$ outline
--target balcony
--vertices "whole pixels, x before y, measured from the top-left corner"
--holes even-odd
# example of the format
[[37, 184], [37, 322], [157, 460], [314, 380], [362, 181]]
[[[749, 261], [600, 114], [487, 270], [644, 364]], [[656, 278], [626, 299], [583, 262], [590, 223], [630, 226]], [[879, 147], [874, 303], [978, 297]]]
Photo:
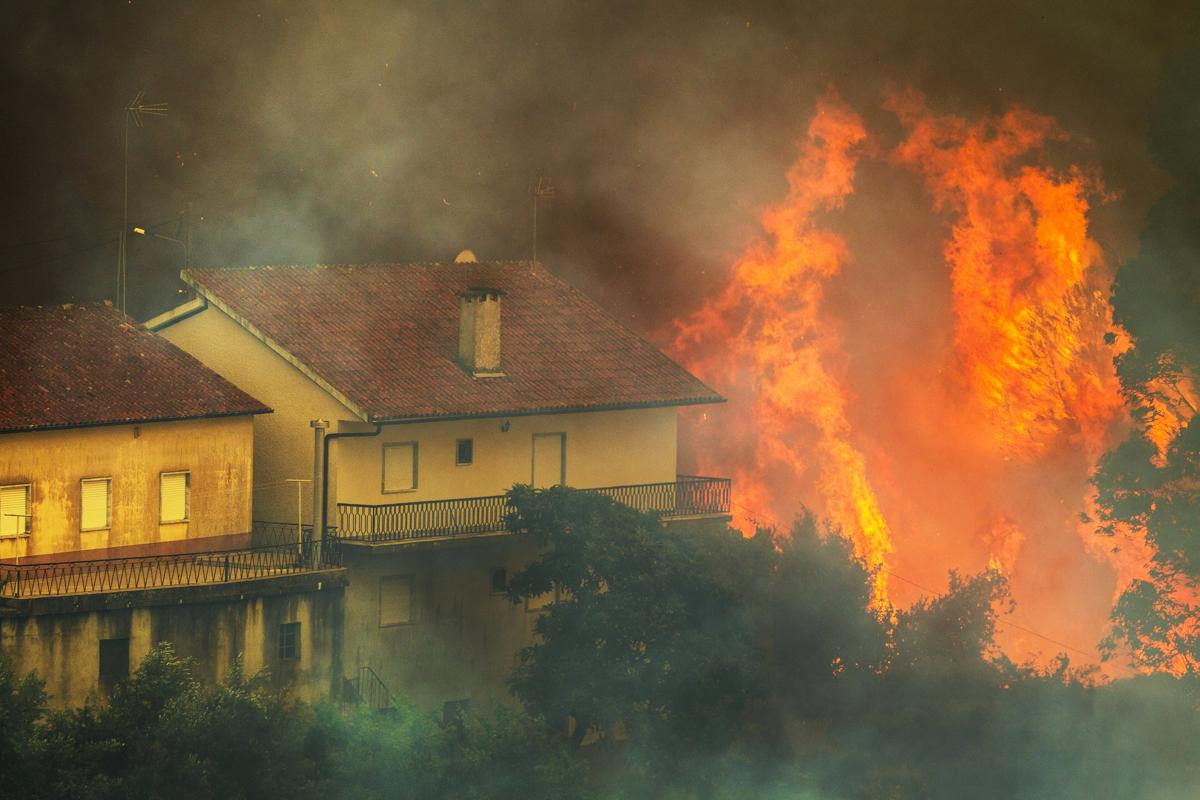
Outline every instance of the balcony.
[[336, 543], [327, 544], [318, 554], [308, 535], [303, 541], [291, 541], [247, 548], [115, 558], [20, 564], [0, 563], [0, 598], [15, 599], [224, 584], [305, 573], [334, 568], [341, 564]]
[[[512, 511], [504, 495], [377, 505], [339, 503], [339, 541], [384, 543], [491, 534], [505, 531], [505, 517]], [[665, 520], [724, 516], [730, 512], [730, 479], [679, 475], [674, 482], [592, 488], [585, 490], [606, 495], [637, 510], [655, 513]]]

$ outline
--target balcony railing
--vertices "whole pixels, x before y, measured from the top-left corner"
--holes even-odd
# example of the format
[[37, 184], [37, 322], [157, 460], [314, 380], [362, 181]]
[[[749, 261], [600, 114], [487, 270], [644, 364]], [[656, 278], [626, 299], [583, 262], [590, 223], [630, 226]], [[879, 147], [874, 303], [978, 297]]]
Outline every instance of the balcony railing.
[[278, 544], [268, 546], [203, 552], [27, 564], [0, 564], [0, 596], [14, 598], [97, 593], [226, 583], [301, 573], [340, 565], [340, 553], [335, 540], [326, 543], [318, 555], [311, 542]]
[[[353, 541], [384, 542], [473, 535], [504, 531], [506, 515], [512, 511], [504, 495], [377, 505], [339, 503], [339, 539]], [[586, 490], [607, 495], [619, 502], [638, 510], [656, 513], [666, 519], [691, 516], [727, 514], [730, 504], [730, 479], [680, 475], [674, 482], [603, 487]]]

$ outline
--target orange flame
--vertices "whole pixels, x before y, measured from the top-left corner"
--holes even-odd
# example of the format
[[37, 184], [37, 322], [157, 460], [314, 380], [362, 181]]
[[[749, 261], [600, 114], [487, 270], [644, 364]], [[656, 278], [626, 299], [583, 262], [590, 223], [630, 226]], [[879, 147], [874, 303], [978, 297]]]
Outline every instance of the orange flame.
[[[949, 272], [944, 349], [935, 331], [922, 347], [873, 341], [901, 367], [886, 375], [867, 374], [844, 349], [845, 333], [828, 307], [827, 288], [851, 263], [851, 247], [829, 225], [851, 196], [868, 135], [863, 121], [832, 92], [820, 101], [788, 176], [788, 195], [761, 216], [766, 237], [746, 248], [722, 293], [678, 323], [673, 354], [730, 398], [728, 406], [690, 422], [700, 467], [733, 475], [738, 526], [785, 523], [803, 502], [841, 527], [876, 574], [875, 607], [891, 602], [885, 576], [894, 570], [928, 585], [954, 569], [999, 569], [1009, 577], [1018, 608], [1041, 619], [1043, 632], [1090, 649], [1102, 634], [1116, 593], [1144, 571], [1149, 547], [1140, 531], [1123, 532], [1120, 548], [1078, 522], [1092, 500], [1088, 480], [1100, 456], [1129, 423], [1112, 360], [1129, 342], [1110, 317], [1111, 272], [1089, 230], [1090, 203], [1102, 193], [1098, 179], [1082, 167], [1053, 168], [1047, 150], [1068, 140], [1050, 118], [1020, 109], [977, 121], [931, 113], [917, 93], [893, 93], [884, 104], [899, 119], [904, 135], [888, 161], [922, 178], [933, 205], [950, 226], [942, 252]], [[1019, 657], [1054, 655], [1045, 642], [1011, 634]], [[858, 398], [883, 399], [887, 421], [863, 414]], [[1178, 415], [1164, 414], [1157, 437], [1167, 439], [1179, 428]], [[873, 294], [854, 298], [865, 309], [878, 300]]]
[[[837, 335], [821, 318], [825, 282], [838, 273], [849, 257], [842, 238], [813, 222], [816, 213], [839, 208], [853, 189], [855, 169], [866, 135], [862, 121], [832, 92], [821, 101], [788, 177], [789, 191], [785, 201], [765, 212], [761, 221], [771, 241], [755, 243], [735, 266], [732, 279], [723, 293], [680, 324], [673, 350], [696, 370], [728, 392], [739, 416], [728, 429], [706, 431], [712, 463], [726, 469], [733, 464], [739, 522], [757, 522], [758, 508], [774, 513], [774, 496], [805, 475], [813, 459], [827, 515], [853, 539], [859, 556], [872, 567], [881, 567], [892, 546], [890, 532], [868, 479], [863, 455], [851, 444], [842, 385], [831, 372], [840, 351]], [[886, 576], [881, 570], [876, 577], [876, 602], [886, 599]]]

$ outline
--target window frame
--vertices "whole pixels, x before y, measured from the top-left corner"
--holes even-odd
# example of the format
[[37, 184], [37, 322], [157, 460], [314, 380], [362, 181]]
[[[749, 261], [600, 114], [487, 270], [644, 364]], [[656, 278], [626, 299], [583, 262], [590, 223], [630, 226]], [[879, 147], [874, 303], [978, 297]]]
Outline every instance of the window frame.
[[[398, 574], [396, 575], [384, 575], [379, 577], [377, 586], [378, 590], [377, 596], [378, 602], [378, 628], [393, 628], [414, 625], [415, 619], [413, 606], [415, 583], [415, 576], [411, 574]], [[384, 603], [383, 602], [385, 581], [402, 581], [407, 581], [408, 591], [408, 614], [405, 620], [393, 622], [385, 622], [383, 618]]]
[[[109, 688], [130, 676], [131, 672], [131, 636], [102, 638], [98, 640], [98, 682], [102, 687]], [[124, 643], [123, 659], [124, 667], [123, 674], [118, 675], [114, 672], [105, 673], [105, 643], [121, 643]], [[109, 665], [110, 667], [112, 654], [110, 653]]]
[[[489, 593], [493, 596], [502, 596], [507, 594], [508, 584], [508, 576], [506, 567], [492, 567], [489, 573]], [[500, 576], [502, 585], [500, 589], [496, 589], [497, 583], [497, 576]]]
[[0, 518], [0, 539], [14, 539], [31, 535], [32, 529], [32, 508], [33, 504], [32, 481], [0, 485], [0, 491], [8, 489], [18, 489], [23, 488], [25, 492], [25, 509], [23, 529], [11, 534], [4, 534], [3, 518]]
[[[302, 656], [302, 621], [294, 620], [279, 623], [277, 630], [276, 654], [279, 661], [300, 661]], [[285, 643], [290, 643], [290, 648], [285, 653]]]
[[[418, 491], [419, 481], [419, 444], [417, 440], [385, 443], [381, 447], [381, 463], [380, 467], [381, 487], [381, 494], [391, 494], [412, 493]], [[398, 448], [400, 447], [411, 447], [412, 453], [412, 485], [408, 488], [389, 489], [387, 479], [387, 452], [389, 448]]]
[[[191, 470], [175, 470], [173, 471], [160, 472], [159, 501], [159, 525], [187, 523], [191, 521], [191, 505], [190, 501], [191, 487], [190, 480]], [[164, 519], [162, 506], [163, 496], [163, 478], [177, 475], [185, 475], [183, 517], [178, 519]]]
[[[455, 451], [455, 466], [469, 466], [473, 465], [473, 458], [474, 454], [473, 443], [473, 437], [456, 438]], [[469, 453], [468, 460], [460, 460], [461, 452], [461, 448], [464, 443], [468, 445]]]
[[[112, 529], [112, 512], [113, 508], [112, 487], [113, 480], [112, 476], [102, 477], [84, 478], [80, 479], [80, 532], [96, 532]], [[107, 482], [105, 518], [105, 524], [101, 527], [84, 527], [84, 484], [98, 482]], [[160, 502], [160, 517], [161, 515], [161, 500]]]

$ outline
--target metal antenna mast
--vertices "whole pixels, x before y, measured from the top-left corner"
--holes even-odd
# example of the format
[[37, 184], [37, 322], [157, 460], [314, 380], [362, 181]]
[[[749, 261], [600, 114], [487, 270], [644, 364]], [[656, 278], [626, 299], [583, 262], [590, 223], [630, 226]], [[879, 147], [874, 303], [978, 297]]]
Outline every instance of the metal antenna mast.
[[541, 175], [530, 182], [528, 191], [533, 196], [533, 225], [532, 256], [533, 262], [537, 263], [537, 225], [539, 201], [552, 199], [555, 195], [556, 190], [549, 178]]
[[167, 103], [147, 103], [143, 101], [144, 91], [139, 91], [135, 97], [124, 109], [124, 152], [123, 175], [123, 212], [122, 227], [119, 238], [116, 304], [121, 312], [125, 314], [126, 306], [127, 273], [126, 271], [127, 237], [129, 225], [128, 220], [128, 174], [129, 152], [129, 124], [131, 119], [139, 129], [143, 126], [142, 118], [148, 116], [165, 116], [167, 112]]

